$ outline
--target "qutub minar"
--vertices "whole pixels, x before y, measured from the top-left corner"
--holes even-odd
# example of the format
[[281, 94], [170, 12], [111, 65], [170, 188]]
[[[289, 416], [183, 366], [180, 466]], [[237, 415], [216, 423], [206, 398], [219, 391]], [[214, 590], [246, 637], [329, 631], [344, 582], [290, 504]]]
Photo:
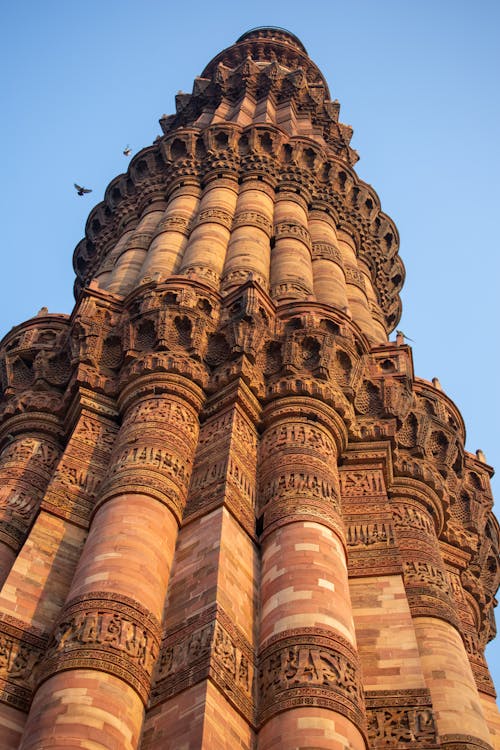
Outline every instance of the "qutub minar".
[[114, 179], [91, 214], [74, 256], [76, 305], [71, 316], [42, 312], [8, 333], [0, 344], [2, 396], [0, 411], [0, 564], [0, 747], [4, 750], [66, 749], [151, 750], [260, 750], [400, 748], [489, 750], [500, 747], [500, 718], [483, 648], [494, 635], [494, 596], [500, 579], [499, 526], [491, 512], [490, 469], [482, 456], [466, 452], [463, 417], [435, 380], [431, 383], [414, 376], [411, 350], [401, 333], [388, 341], [399, 320], [404, 268], [398, 256], [398, 233], [372, 188], [355, 176], [350, 127], [341, 124], [323, 76], [293, 33], [262, 27], [248, 32], [209, 63], [188, 94], [177, 94], [176, 114], [161, 118], [163, 135], [132, 158], [128, 171]]

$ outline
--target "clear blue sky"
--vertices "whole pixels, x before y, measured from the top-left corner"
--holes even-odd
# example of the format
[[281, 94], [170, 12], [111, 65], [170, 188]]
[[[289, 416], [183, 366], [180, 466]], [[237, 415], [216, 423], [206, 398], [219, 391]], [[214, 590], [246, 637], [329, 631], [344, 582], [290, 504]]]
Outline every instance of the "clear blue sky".
[[[47, 305], [51, 312], [70, 312], [73, 304], [71, 258], [91, 207], [102, 199], [107, 183], [128, 166], [121, 149], [129, 143], [134, 152], [151, 143], [160, 132], [158, 117], [173, 112], [175, 93], [191, 90], [193, 80], [213, 56], [254, 25], [278, 25], [295, 32], [324, 73], [333, 97], [341, 102], [341, 120], [354, 126], [353, 147], [359, 151], [358, 174], [378, 191], [384, 209], [396, 222], [402, 239], [400, 252], [407, 269], [401, 328], [412, 340], [416, 375], [428, 379], [437, 376], [466, 419], [468, 450], [483, 449], [489, 462], [500, 469], [499, 426], [499, 308], [500, 126], [500, 4], [495, 0], [379, 0], [321, 1], [265, 0], [174, 3], [168, 0], [49, 0], [3, 1], [0, 53], [2, 174], [0, 197], [2, 271], [0, 279], [0, 336]], [[500, 645], [489, 649], [489, 658], [500, 690]], [[94, 189], [87, 198], [79, 198], [72, 187], [75, 181]], [[495, 479], [493, 485], [500, 511], [500, 486]]]

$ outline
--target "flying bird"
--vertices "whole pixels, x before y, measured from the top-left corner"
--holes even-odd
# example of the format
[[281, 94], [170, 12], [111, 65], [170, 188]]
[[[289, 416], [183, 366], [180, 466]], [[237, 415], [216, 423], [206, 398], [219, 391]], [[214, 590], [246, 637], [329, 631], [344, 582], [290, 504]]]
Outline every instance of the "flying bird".
[[92, 190], [79, 185], [76, 183], [74, 183], [74, 186], [79, 196], [83, 196], [85, 194], [92, 192]]
[[127, 156], [127, 157], [131, 154], [131, 150], [129, 146], [127, 145], [123, 151], [123, 155]]

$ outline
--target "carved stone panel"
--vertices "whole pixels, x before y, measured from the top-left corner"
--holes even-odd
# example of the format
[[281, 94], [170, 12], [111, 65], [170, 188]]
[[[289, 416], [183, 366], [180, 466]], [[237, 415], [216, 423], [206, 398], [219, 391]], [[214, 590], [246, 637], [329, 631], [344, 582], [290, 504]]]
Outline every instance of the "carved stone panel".
[[27, 711], [31, 702], [32, 694], [35, 683], [36, 668], [40, 661], [46, 646], [46, 639], [38, 631], [27, 629], [24, 623], [9, 619], [0, 620], [0, 700], [23, 711]]
[[259, 719], [261, 724], [280, 711], [299, 706], [319, 706], [328, 708], [349, 718], [358, 726], [364, 726], [363, 699], [359, 685], [359, 667], [355, 651], [351, 645], [338, 634], [318, 628], [285, 631], [265, 647], [259, 658]]
[[130, 598], [106, 592], [96, 592], [78, 598], [67, 604], [49, 641], [39, 676], [40, 681], [63, 669], [97, 669], [117, 676], [134, 688], [145, 704], [148, 700], [152, 669], [159, 652], [160, 638], [160, 625], [144, 607]]
[[102, 481], [108, 472], [111, 452], [118, 429], [117, 424], [107, 417], [85, 409], [81, 414], [63, 455], [49, 485], [42, 507], [58, 516], [71, 520], [87, 528]]
[[154, 686], [151, 700], [153, 705], [161, 702], [204, 679], [211, 678], [229, 702], [236, 706], [251, 723], [255, 724], [254, 705], [254, 685], [255, 659], [252, 647], [227, 616], [219, 607], [215, 606], [207, 610], [200, 616], [195, 616], [183, 627], [167, 634], [163, 642], [156, 670]]
[[391, 748], [395, 750], [402, 750], [406, 748], [421, 748], [421, 750], [430, 750], [440, 747], [430, 697], [426, 690], [410, 689], [393, 693], [386, 691], [369, 691], [365, 694], [368, 720], [368, 736], [371, 750], [379, 750], [379, 748]]

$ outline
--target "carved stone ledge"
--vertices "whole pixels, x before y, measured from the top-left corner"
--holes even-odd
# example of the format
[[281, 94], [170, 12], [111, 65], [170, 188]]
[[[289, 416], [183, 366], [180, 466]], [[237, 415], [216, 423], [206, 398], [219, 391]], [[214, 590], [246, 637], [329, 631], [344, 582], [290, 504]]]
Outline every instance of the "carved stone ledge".
[[310, 251], [312, 248], [311, 238], [308, 230], [300, 224], [287, 221], [283, 221], [274, 225], [273, 230], [276, 241], [283, 239], [293, 239], [301, 241]]
[[440, 747], [444, 750], [494, 750], [494, 748], [488, 743], [474, 736], [459, 734], [446, 734], [440, 736]]
[[44, 660], [37, 676], [40, 683], [59, 671], [71, 669], [93, 669], [117, 676], [133, 688], [146, 705], [149, 697], [151, 672], [159, 652], [161, 627], [159, 622], [142, 605], [130, 598], [109, 592], [94, 592], [77, 598], [67, 604], [49, 641]]
[[312, 256], [313, 260], [319, 259], [328, 260], [336, 263], [340, 268], [344, 269], [344, 265], [342, 255], [339, 249], [331, 243], [325, 242], [312, 242]]
[[199, 212], [194, 226], [198, 226], [207, 223], [217, 223], [229, 230], [231, 227], [233, 218], [231, 213], [219, 208], [208, 208]]
[[[314, 498], [310, 496], [305, 498], [295, 497], [282, 498], [279, 502], [271, 502], [265, 508], [263, 515], [263, 531], [260, 537], [261, 542], [279, 528], [292, 523], [301, 522], [311, 522], [323, 525], [333, 531], [345, 547], [345, 534], [339, 506], [335, 505], [334, 498]], [[322, 488], [326, 493], [330, 491], [331, 487], [325, 484]]]
[[265, 232], [268, 237], [271, 237], [273, 230], [273, 226], [267, 217], [262, 214], [255, 211], [240, 211], [235, 216], [232, 225], [232, 230], [242, 226], [253, 226]]
[[364, 703], [360, 685], [359, 664], [355, 648], [337, 633], [320, 628], [303, 628], [295, 630], [287, 630], [267, 642], [259, 657], [259, 694], [261, 698], [259, 709], [259, 721], [261, 725], [278, 713], [295, 707], [316, 706], [326, 708], [346, 716], [364, 733], [365, 727]]
[[455, 609], [446, 596], [441, 596], [435, 591], [424, 586], [414, 586], [406, 588], [408, 603], [412, 617], [428, 617], [437, 618], [443, 620], [459, 630], [458, 618]]

